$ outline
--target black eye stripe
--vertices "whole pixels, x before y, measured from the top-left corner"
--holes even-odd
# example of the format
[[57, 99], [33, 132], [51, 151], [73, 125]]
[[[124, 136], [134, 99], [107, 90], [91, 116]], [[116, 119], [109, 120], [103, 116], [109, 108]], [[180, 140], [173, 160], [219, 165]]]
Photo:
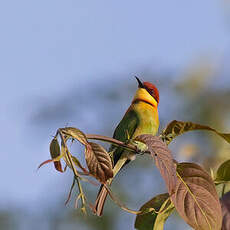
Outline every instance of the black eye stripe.
[[155, 94], [154, 90], [150, 89], [146, 87], [145, 88], [150, 94], [151, 95]]
[[154, 90], [152, 89], [150, 89], [146, 87], [144, 87], [153, 98], [154, 96], [154, 98], [157, 102], [158, 104], [158, 101]]

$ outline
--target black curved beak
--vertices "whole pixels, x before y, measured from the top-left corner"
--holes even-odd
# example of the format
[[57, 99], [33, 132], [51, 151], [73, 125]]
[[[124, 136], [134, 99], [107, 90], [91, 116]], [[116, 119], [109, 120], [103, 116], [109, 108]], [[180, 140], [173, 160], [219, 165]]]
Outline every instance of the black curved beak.
[[135, 77], [138, 83], [138, 87], [140, 88], [144, 88], [144, 86], [140, 80], [136, 75]]

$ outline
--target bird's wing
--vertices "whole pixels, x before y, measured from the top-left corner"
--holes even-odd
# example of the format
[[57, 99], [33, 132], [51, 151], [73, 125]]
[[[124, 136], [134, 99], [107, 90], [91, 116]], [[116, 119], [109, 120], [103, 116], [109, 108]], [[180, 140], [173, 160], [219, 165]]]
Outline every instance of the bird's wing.
[[[131, 139], [133, 135], [137, 127], [138, 127], [139, 121], [137, 113], [130, 107], [126, 113], [121, 121], [116, 128], [114, 132], [113, 138], [114, 138], [123, 142], [127, 141], [129, 137]], [[103, 207], [107, 196], [108, 194], [107, 187], [106, 189], [105, 185], [101, 185], [96, 201], [95, 206], [95, 211], [98, 216], [101, 216], [103, 211]], [[109, 150], [113, 155], [114, 165], [116, 164], [121, 156], [124, 149], [118, 147], [113, 145], [112, 144]], [[107, 183], [111, 184], [112, 180], [111, 180]], [[128, 160], [124, 163], [126, 163], [130, 160]], [[123, 164], [122, 168], [125, 165]]]
[[[116, 128], [114, 132], [113, 138], [114, 138], [123, 142], [127, 141], [130, 138], [132, 138], [135, 131], [139, 123], [139, 119], [137, 113], [130, 107], [128, 111], [126, 113], [121, 121]], [[124, 150], [123, 148], [120, 148], [113, 145], [111, 145], [110, 150], [112, 152], [113, 152], [114, 165], [116, 164], [119, 159], [121, 155]]]

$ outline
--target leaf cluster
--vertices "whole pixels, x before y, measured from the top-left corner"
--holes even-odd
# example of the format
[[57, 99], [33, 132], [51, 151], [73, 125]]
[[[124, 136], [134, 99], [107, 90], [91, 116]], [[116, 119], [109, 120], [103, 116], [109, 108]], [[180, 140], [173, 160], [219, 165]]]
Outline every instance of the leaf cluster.
[[[74, 176], [73, 181], [66, 204], [69, 200], [73, 189], [77, 182], [79, 193], [76, 199], [76, 208], [79, 199], [81, 199], [81, 209], [85, 214], [88, 206], [94, 211], [94, 206], [88, 203], [81, 184], [82, 180], [98, 185], [98, 184], [88, 178], [92, 177], [97, 180], [100, 184], [104, 184], [108, 192], [114, 203], [124, 210], [136, 215], [135, 228], [139, 230], [162, 230], [167, 219], [175, 209], [188, 225], [197, 230], [225, 230], [230, 229], [230, 201], [229, 203], [230, 192], [225, 190], [225, 186], [230, 180], [230, 159], [220, 165], [216, 173], [211, 175], [200, 165], [193, 163], [185, 162], [179, 163], [174, 159], [168, 146], [176, 137], [189, 131], [200, 130], [207, 130], [215, 133], [230, 143], [230, 134], [221, 133], [208, 126], [189, 122], [178, 121], [174, 120], [168, 124], [159, 137], [148, 134], [143, 134], [128, 142], [124, 143], [115, 139], [98, 135], [87, 135], [78, 129], [73, 127], [59, 128], [50, 144], [50, 151], [51, 159], [43, 162], [39, 167], [47, 163], [53, 162], [56, 170], [63, 173], [68, 166], [72, 171]], [[113, 193], [108, 183], [115, 175], [112, 156], [99, 144], [89, 141], [92, 139], [111, 143], [136, 154], [149, 154], [154, 160], [155, 164], [164, 180], [168, 193], [157, 195], [146, 203], [137, 212], [126, 207]], [[78, 158], [70, 153], [67, 142], [75, 140], [79, 141], [85, 148], [84, 154], [87, 168], [83, 167]], [[218, 186], [222, 186], [222, 190], [221, 197], [219, 197], [216, 190]], [[137, 148], [140, 142], [146, 146], [146, 148]], [[63, 170], [61, 162], [62, 158], [66, 165]]]

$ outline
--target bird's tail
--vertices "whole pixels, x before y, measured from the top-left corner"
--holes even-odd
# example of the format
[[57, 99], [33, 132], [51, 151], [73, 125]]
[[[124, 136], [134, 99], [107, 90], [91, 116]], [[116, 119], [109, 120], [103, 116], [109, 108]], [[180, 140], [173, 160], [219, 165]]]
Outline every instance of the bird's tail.
[[[99, 190], [96, 201], [95, 202], [95, 209], [94, 211], [97, 216], [101, 216], [103, 214], [103, 210], [104, 204], [106, 200], [108, 194], [108, 190], [106, 189], [105, 185], [102, 184]], [[129, 160], [127, 160], [127, 156], [124, 156], [124, 153], [123, 155], [116, 163], [113, 169], [114, 177], [119, 171]], [[110, 185], [111, 185], [113, 178], [112, 178], [105, 184]]]
[[95, 214], [98, 216], [102, 216], [103, 212], [103, 208], [105, 203], [106, 198], [108, 194], [108, 192], [105, 186], [106, 185], [101, 185], [100, 190], [99, 190], [95, 204]]

